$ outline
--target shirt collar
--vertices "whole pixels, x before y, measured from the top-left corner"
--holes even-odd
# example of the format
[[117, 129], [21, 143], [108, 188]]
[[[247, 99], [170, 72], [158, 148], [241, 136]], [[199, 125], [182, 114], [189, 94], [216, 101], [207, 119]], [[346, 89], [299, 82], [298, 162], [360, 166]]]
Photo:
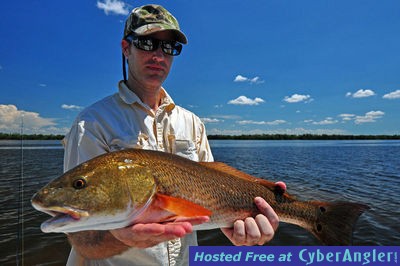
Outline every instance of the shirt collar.
[[[121, 80], [118, 85], [120, 98], [127, 104], [130, 105], [136, 102], [143, 106], [145, 106], [148, 108], [147, 104], [143, 103], [139, 97], [132, 91], [129, 89], [123, 80]], [[165, 90], [164, 88], [161, 88], [160, 92], [161, 96], [161, 101], [160, 108], [165, 108], [166, 111], [172, 111], [175, 107], [174, 101], [173, 100]]]

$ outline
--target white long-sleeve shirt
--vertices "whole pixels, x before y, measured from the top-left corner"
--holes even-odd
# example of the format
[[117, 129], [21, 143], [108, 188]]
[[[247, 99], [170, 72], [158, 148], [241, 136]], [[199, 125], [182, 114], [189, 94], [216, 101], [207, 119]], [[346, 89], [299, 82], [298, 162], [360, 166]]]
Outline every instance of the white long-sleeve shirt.
[[[103, 153], [129, 148], [138, 148], [156, 150], [177, 154], [195, 161], [214, 161], [208, 142], [204, 125], [198, 117], [191, 112], [175, 105], [173, 101], [163, 88], [161, 92], [161, 103], [156, 113], [147, 105], [121, 81], [118, 92], [99, 101], [88, 107], [78, 115], [70, 131], [64, 139], [65, 152], [64, 159], [64, 172], [83, 162]], [[121, 254], [107, 259], [99, 260], [89, 260], [81, 258], [72, 247], [67, 265], [78, 265], [82, 263], [89, 265], [188, 265], [189, 245], [197, 245], [196, 232], [183, 238], [158, 244], [153, 247], [144, 249], [132, 248]]]

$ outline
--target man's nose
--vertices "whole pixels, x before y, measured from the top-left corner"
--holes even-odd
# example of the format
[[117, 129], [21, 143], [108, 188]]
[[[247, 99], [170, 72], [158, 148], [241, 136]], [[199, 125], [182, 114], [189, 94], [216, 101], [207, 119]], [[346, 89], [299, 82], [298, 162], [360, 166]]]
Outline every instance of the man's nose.
[[161, 61], [164, 60], [165, 56], [164, 52], [162, 50], [161, 45], [154, 51], [153, 52], [153, 60], [157, 61]]

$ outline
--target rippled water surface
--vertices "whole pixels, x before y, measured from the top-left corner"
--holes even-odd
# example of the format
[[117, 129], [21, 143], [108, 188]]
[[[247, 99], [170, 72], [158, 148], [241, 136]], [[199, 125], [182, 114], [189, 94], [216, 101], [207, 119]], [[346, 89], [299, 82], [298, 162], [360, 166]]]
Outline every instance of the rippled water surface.
[[[303, 200], [321, 200], [325, 201], [346, 200], [367, 203], [371, 208], [358, 219], [354, 235], [353, 245], [400, 245], [400, 141], [227, 141], [210, 141], [216, 162], [222, 161], [253, 175], [276, 181], [285, 181], [288, 187], [288, 192]], [[18, 236], [18, 223], [23, 222], [23, 256], [25, 265], [64, 265], [68, 255], [69, 246], [63, 234], [45, 234], [40, 231], [40, 225], [48, 216], [34, 210], [30, 204], [30, 198], [34, 192], [51, 180], [62, 173], [63, 151], [58, 141], [24, 141], [23, 164], [20, 143], [16, 141], [0, 141], [0, 213], [0, 265], [15, 265], [17, 248], [21, 242]], [[302, 229], [288, 224], [281, 224], [275, 238], [269, 245], [319, 245], [313, 237]], [[201, 245], [230, 245], [218, 230], [201, 232], [199, 236]], [[18, 217], [21, 177], [21, 171], [23, 178], [23, 219]]]

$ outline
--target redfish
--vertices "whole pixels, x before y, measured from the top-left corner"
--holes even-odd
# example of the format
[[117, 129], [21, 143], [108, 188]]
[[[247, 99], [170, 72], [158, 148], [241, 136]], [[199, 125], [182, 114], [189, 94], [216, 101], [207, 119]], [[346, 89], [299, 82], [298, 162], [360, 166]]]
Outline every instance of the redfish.
[[255, 196], [261, 196], [272, 206], [282, 222], [295, 224], [309, 231], [325, 245], [350, 245], [353, 228], [358, 218], [369, 207], [361, 203], [341, 202], [299, 201], [273, 182], [251, 176], [223, 163], [215, 162], [195, 162], [176, 155], [153, 151], [133, 149], [119, 151], [103, 154], [79, 165], [52, 181], [36, 193], [31, 200], [33, 207], [54, 217], [42, 224], [41, 228], [43, 232], [60, 232], [67, 233], [88, 230], [109, 230], [124, 227], [138, 223], [166, 222], [185, 217], [210, 216], [209, 222], [194, 226], [194, 230], [204, 230], [217, 228], [232, 227], [234, 221], [251, 216], [255, 217], [259, 212], [254, 202]]

